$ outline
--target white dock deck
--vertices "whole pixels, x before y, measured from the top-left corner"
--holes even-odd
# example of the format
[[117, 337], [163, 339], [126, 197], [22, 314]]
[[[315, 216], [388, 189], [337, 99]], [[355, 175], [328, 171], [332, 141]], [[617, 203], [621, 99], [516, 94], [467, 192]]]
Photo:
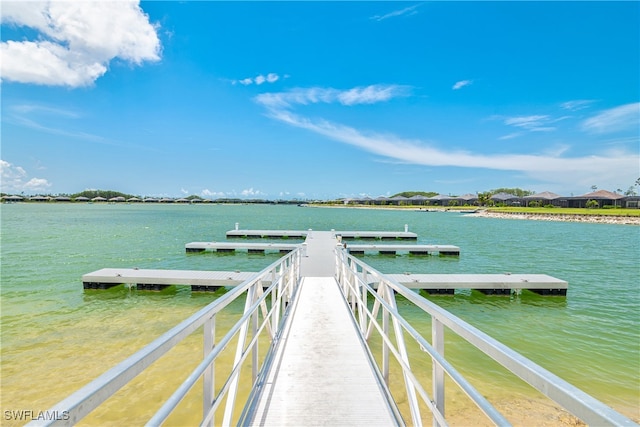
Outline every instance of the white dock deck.
[[[309, 233], [312, 235], [318, 231], [312, 230], [258, 230], [234, 229], [226, 232], [226, 238], [290, 238], [305, 239]], [[334, 231], [335, 235], [340, 235], [344, 239], [388, 240], [417, 240], [417, 234], [412, 232], [406, 231]]]
[[226, 271], [171, 270], [125, 268], [105, 268], [82, 276], [83, 285], [85, 289], [102, 289], [121, 284], [135, 284], [144, 289], [144, 285], [164, 286], [175, 285], [190, 285], [195, 290], [204, 290], [208, 288], [216, 288], [226, 286], [235, 286], [252, 277], [257, 273], [252, 272]]
[[398, 424], [384, 390], [377, 377], [360, 334], [359, 334], [335, 279], [331, 277], [304, 277], [293, 307], [293, 311], [276, 352], [269, 372], [255, 405], [250, 425], [273, 426], [390, 426]]
[[300, 246], [300, 244], [286, 243], [268, 243], [224, 242], [192, 242], [185, 245], [186, 252], [200, 252], [204, 251], [225, 252], [232, 252], [238, 250], [245, 250], [250, 253], [255, 252], [262, 252], [262, 253], [270, 251], [275, 252], [289, 252], [294, 250]]
[[443, 255], [460, 255], [460, 248], [452, 245], [403, 245], [389, 244], [371, 245], [349, 244], [347, 246], [349, 253], [356, 254], [362, 254], [374, 251], [383, 254], [395, 254], [401, 252], [413, 254], [431, 254], [435, 253]]
[[568, 288], [568, 282], [543, 274], [512, 274], [508, 273], [500, 274], [416, 274], [407, 273], [403, 274], [386, 274], [386, 276], [411, 289], [436, 290], [440, 293], [452, 293], [456, 289], [473, 289], [483, 291], [495, 291], [489, 293], [501, 293], [496, 291], [502, 291], [502, 293], [510, 293], [510, 291], [525, 289], [539, 293], [565, 295]]

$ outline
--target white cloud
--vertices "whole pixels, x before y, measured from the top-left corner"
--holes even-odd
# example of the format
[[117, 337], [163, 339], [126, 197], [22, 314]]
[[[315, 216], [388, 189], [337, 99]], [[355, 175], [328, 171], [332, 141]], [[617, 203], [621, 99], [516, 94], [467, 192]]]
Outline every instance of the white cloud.
[[387, 19], [404, 15], [413, 15], [417, 13], [417, 8], [420, 4], [415, 5], [411, 6], [401, 9], [393, 11], [383, 15], [373, 15], [370, 19], [377, 21], [381, 21]]
[[30, 193], [43, 192], [52, 186], [46, 179], [40, 178], [29, 178], [27, 173], [24, 168], [12, 164], [6, 161], [0, 159], [0, 191], [4, 193], [11, 193], [13, 194], [25, 192]]
[[[246, 86], [254, 84], [258, 85], [262, 85], [264, 83], [274, 83], [280, 79], [279, 75], [275, 73], [269, 73], [266, 75], [260, 74], [254, 78], [249, 77], [239, 80], [232, 80], [231, 83], [235, 85], [235, 84], [239, 83]], [[286, 74], [284, 78], [289, 78]]]
[[242, 190], [240, 194], [243, 196], [247, 197], [248, 196], [262, 196], [267, 194], [263, 193], [259, 190], [254, 190], [253, 186], [252, 188]]
[[300, 88], [285, 92], [260, 94], [255, 98], [257, 102], [268, 108], [288, 108], [297, 104], [302, 105], [322, 103], [338, 103], [349, 106], [360, 104], [372, 104], [387, 101], [397, 97], [406, 96], [410, 90], [407, 86], [395, 85], [371, 85], [364, 87], [357, 87], [347, 90], [339, 90], [331, 88]]
[[584, 131], [596, 134], [603, 134], [626, 130], [635, 130], [637, 135], [638, 128], [640, 125], [640, 103], [630, 103], [606, 110], [582, 122], [581, 127]]
[[114, 2], [63, 1], [20, 1], [2, 2], [2, 25], [6, 24], [30, 28], [38, 33], [34, 40], [8, 40], [0, 44], [0, 52], [2, 56], [2, 79], [15, 82], [45, 85], [77, 87], [90, 85], [107, 71], [110, 61], [120, 59], [138, 66], [147, 61], [158, 61], [160, 57], [160, 43], [156, 33], [156, 28], [139, 6], [139, 0], [122, 0]]
[[279, 76], [277, 74], [273, 73], [269, 73], [266, 77], [266, 81], [270, 83], [273, 83], [279, 80]]
[[577, 111], [588, 107], [596, 101], [594, 100], [571, 100], [573, 101], [568, 101], [560, 104], [561, 108], [571, 111]]
[[[633, 182], [637, 177], [637, 169], [640, 157], [637, 153], [622, 151], [611, 151], [580, 157], [561, 157], [558, 153], [494, 154], [475, 153], [462, 150], [449, 150], [440, 148], [424, 141], [404, 139], [391, 135], [362, 131], [351, 127], [321, 119], [311, 119], [292, 112], [292, 106], [314, 102], [339, 102], [339, 97], [333, 89], [325, 90], [316, 88], [312, 90], [294, 90], [286, 93], [262, 94], [255, 99], [267, 108], [270, 116], [274, 119], [298, 128], [302, 128], [334, 140], [357, 147], [368, 152], [404, 163], [428, 166], [449, 166], [469, 168], [479, 168], [508, 171], [518, 171], [543, 182], [561, 182], [574, 187], [576, 183], [599, 182], [603, 187], [606, 183]], [[564, 119], [553, 119], [545, 115], [533, 115], [507, 118], [504, 123], [530, 131], [548, 131], [553, 129], [540, 125]]]
[[454, 90], [458, 90], [466, 86], [468, 86], [472, 84], [474, 82], [471, 80], [463, 80], [455, 83], [452, 88]]
[[545, 115], [532, 115], [528, 116], [510, 117], [504, 120], [504, 123], [507, 125], [513, 126], [525, 129], [531, 129], [536, 128], [549, 121], [549, 116]]
[[204, 189], [203, 191], [202, 189], [201, 195], [204, 197], [225, 197], [226, 195], [226, 193], [222, 192], [218, 192], [212, 191], [208, 189]]

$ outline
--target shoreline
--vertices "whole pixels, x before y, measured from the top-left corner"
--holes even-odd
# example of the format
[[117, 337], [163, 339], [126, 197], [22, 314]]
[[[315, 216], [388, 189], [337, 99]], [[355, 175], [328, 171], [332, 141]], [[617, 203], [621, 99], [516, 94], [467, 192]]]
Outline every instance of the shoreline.
[[593, 223], [640, 226], [640, 217], [620, 216], [596, 215], [567, 214], [559, 213], [555, 214], [533, 213], [525, 213], [515, 212], [511, 213], [503, 212], [495, 212], [486, 210], [482, 210], [477, 212], [468, 214], [468, 216], [479, 217], [485, 217], [501, 219], [535, 220], [542, 221], [573, 222]]
[[469, 212], [462, 209], [453, 209], [421, 208], [407, 207], [403, 208], [384, 206], [348, 206], [326, 205], [311, 205], [310, 203], [309, 207], [346, 209], [344, 208], [359, 209], [386, 210], [428, 212], [439, 212], [458, 213], [472, 217], [481, 217], [501, 219], [533, 220], [542, 221], [575, 222], [626, 225], [633, 225], [640, 226], [640, 216], [590, 215], [562, 213], [534, 213], [512, 212], [497, 212], [481, 208], [475, 209], [475, 212]]

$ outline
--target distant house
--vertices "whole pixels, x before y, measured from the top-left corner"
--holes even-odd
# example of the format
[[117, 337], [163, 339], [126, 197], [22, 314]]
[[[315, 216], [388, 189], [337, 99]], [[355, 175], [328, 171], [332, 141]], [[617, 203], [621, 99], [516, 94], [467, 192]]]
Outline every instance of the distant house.
[[425, 205], [429, 199], [429, 198], [423, 195], [418, 194], [413, 196], [408, 199], [410, 204], [415, 205]]
[[111, 198], [107, 201], [114, 203], [116, 203], [125, 202], [125, 198], [121, 196], [119, 196]]
[[517, 196], [508, 193], [500, 192], [492, 195], [490, 199], [497, 203], [501, 203], [505, 205], [514, 205], [516, 206], [521, 205], [521, 199]]
[[93, 202], [106, 202], [107, 200], [106, 198], [98, 196], [99, 197], [95, 197], [90, 200]]
[[389, 198], [384, 196], [380, 196], [376, 198], [375, 198], [373, 202], [374, 204], [379, 205], [386, 205], [389, 200]]
[[407, 204], [408, 198], [403, 196], [397, 196], [390, 198], [387, 200], [393, 204], [398, 205], [398, 206]]
[[640, 208], [640, 196], [626, 196], [625, 198], [620, 201], [624, 204], [622, 204], [623, 207], [630, 208]]
[[523, 197], [524, 202], [527, 207], [535, 201], [539, 206], [551, 205], [560, 207], [564, 202], [565, 206], [567, 202], [565, 198], [553, 192], [547, 191]]
[[87, 197], [83, 196], [80, 196], [73, 199], [77, 202], [87, 202], [91, 200]]
[[137, 203], [142, 201], [141, 199], [134, 197], [132, 197], [126, 200], [128, 201], [126, 202], [131, 203]]
[[469, 193], [454, 198], [459, 201], [460, 205], [472, 205], [476, 203], [478, 199], [478, 196], [474, 194]]
[[622, 206], [622, 200], [625, 196], [605, 190], [599, 190], [588, 193], [578, 196], [567, 198], [567, 207], [572, 208], [585, 208], [590, 200], [595, 200], [598, 204], [599, 207], [608, 206]]
[[146, 198], [142, 201], [145, 203], [158, 203], [158, 199], [149, 197], [150, 198]]
[[447, 206], [452, 197], [447, 195], [438, 194], [438, 195], [429, 198], [430, 203], [436, 206]]
[[6, 196], [3, 196], [2, 199], [3, 201], [8, 202], [16, 202], [23, 201], [24, 199], [23, 197], [15, 195], [10, 195]]
[[53, 199], [53, 200], [59, 202], [70, 202], [71, 200], [71, 198], [70, 197], [62, 196], [58, 196]]
[[47, 202], [51, 200], [51, 198], [47, 196], [34, 196], [29, 199], [30, 201], [43, 202]]

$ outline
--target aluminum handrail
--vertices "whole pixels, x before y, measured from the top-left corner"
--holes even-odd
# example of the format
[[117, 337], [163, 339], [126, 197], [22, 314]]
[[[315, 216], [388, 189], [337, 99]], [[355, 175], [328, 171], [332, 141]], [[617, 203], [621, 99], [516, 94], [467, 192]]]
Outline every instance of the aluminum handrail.
[[[258, 370], [255, 364], [257, 358], [258, 332], [268, 328], [271, 340], [275, 337], [280, 321], [286, 310], [286, 306], [300, 282], [300, 270], [301, 250], [296, 249], [237, 286], [162, 335], [157, 339], [49, 409], [48, 413], [66, 414], [66, 416], [51, 420], [33, 420], [26, 426], [70, 426], [76, 424], [138, 375], [142, 373], [158, 359], [199, 328], [204, 325], [205, 354], [202, 361], [193, 371], [149, 422], [149, 425], [158, 425], [160, 420], [165, 419], [170, 411], [164, 412], [169, 408], [173, 409], [192, 387], [196, 380], [205, 376], [207, 371], [211, 369], [216, 358], [233, 337], [243, 330], [246, 336], [249, 322], [252, 318], [253, 333], [251, 342], [245, 347], [243, 338], [239, 339], [237, 352], [242, 356], [237, 357], [230, 376], [237, 379], [239, 374], [239, 364], [245, 360], [249, 350], [253, 350], [253, 371], [254, 381]], [[214, 325], [216, 315], [247, 292], [247, 298], [244, 314], [219, 342], [215, 342]], [[205, 378], [204, 403], [205, 420], [211, 406], [218, 406], [220, 395], [213, 399], [205, 388], [213, 390], [213, 372], [209, 381]], [[232, 413], [235, 398], [228, 397], [226, 413]], [[262, 309], [263, 319], [262, 324], [258, 327], [258, 309]], [[263, 293], [262, 285], [263, 281], [271, 281], [267, 290]], [[266, 310], [266, 298], [271, 296], [271, 310]], [[225, 385], [220, 393], [226, 392], [232, 388]]]
[[[383, 340], [382, 372], [384, 378], [388, 378], [388, 351], [393, 353], [402, 369], [408, 396], [416, 389], [424, 400], [425, 393], [411, 372], [408, 363], [400, 359], [403, 349], [394, 348], [388, 333], [388, 323], [387, 316], [391, 316], [394, 325], [400, 325], [433, 360], [433, 396], [427, 406], [432, 412], [434, 425], [446, 425], [444, 414], [444, 381], [443, 372], [449, 375], [487, 416], [498, 425], [508, 425], [508, 421], [444, 358], [444, 330], [445, 326], [574, 415], [590, 425], [639, 426], [635, 422], [545, 369], [454, 315], [349, 254], [341, 248], [336, 248], [336, 278], [342, 287], [346, 299], [350, 300], [354, 316], [365, 337], [369, 337], [374, 328], [379, 332]], [[432, 344], [428, 343], [400, 314], [395, 305], [395, 292], [430, 315], [432, 319]], [[411, 415], [415, 425], [420, 418], [418, 405], [409, 399]], [[373, 295], [374, 304], [371, 310], [367, 306], [367, 294]], [[405, 344], [397, 338], [403, 334], [396, 329], [396, 340], [399, 348]], [[377, 321], [378, 312], [382, 308], [382, 325]], [[370, 283], [378, 283], [377, 292]], [[368, 325], [365, 321], [365, 317], [370, 321]]]

